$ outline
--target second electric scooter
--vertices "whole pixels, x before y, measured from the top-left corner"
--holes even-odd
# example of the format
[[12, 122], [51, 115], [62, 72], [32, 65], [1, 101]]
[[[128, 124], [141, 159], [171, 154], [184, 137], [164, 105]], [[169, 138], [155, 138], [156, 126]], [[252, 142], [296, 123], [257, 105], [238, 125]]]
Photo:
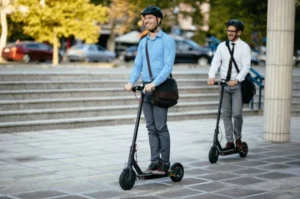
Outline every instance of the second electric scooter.
[[219, 85], [221, 86], [221, 90], [220, 94], [218, 110], [216, 126], [215, 133], [214, 131], [213, 145], [212, 145], [208, 155], [210, 163], [216, 163], [218, 160], [219, 155], [225, 156], [226, 155], [234, 154], [239, 153], [240, 157], [246, 157], [248, 152], [248, 146], [246, 142], [242, 142], [242, 150], [236, 148], [234, 149], [226, 150], [221, 147], [220, 142], [218, 138], [219, 132], [219, 124], [220, 120], [222, 103], [224, 90], [224, 86], [228, 84], [224, 81], [219, 81], [221, 82], [215, 82], [215, 85]]
[[144, 87], [142, 86], [134, 86], [132, 89], [133, 92], [140, 91], [141, 94], [137, 115], [132, 144], [130, 148], [129, 157], [127, 165], [123, 170], [119, 178], [119, 183], [122, 189], [127, 190], [129, 190], [134, 186], [136, 178], [141, 179], [146, 179], [144, 180], [151, 179], [165, 177], [170, 177], [173, 182], [176, 182], [181, 181], [184, 175], [184, 170], [183, 166], [179, 163], [175, 163], [171, 166], [169, 171], [164, 175], [156, 175], [152, 173], [143, 173], [138, 165], [136, 159], [135, 161], [134, 155], [137, 151], [136, 147], [136, 143], [138, 132], [139, 125], [142, 109], [144, 97], [144, 91], [143, 93]]

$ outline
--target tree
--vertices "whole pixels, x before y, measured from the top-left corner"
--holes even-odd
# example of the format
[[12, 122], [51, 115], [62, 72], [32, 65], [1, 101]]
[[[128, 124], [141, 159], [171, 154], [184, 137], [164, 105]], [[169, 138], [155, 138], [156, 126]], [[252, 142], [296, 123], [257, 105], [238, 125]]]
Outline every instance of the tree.
[[[139, 16], [140, 12], [141, 14], [142, 9], [150, 5], [154, 5], [159, 7], [163, 10], [164, 16], [162, 27], [165, 31], [171, 31], [172, 26], [177, 25], [178, 19], [178, 14], [180, 14], [184, 16], [185, 17], [191, 17], [193, 25], [196, 27], [195, 34], [195, 40], [198, 42], [204, 41], [204, 37], [205, 37], [202, 30], [201, 31], [201, 27], [203, 24], [203, 17], [201, 12], [200, 7], [202, 3], [207, 2], [207, 0], [174, 0], [170, 1], [154, 0], [128, 0], [130, 4], [135, 5], [134, 8], [134, 12]], [[181, 11], [179, 9], [177, 14], [176, 9], [176, 8], [182, 3], [183, 3], [192, 7], [192, 12]]]
[[12, 16], [15, 21], [19, 22], [23, 22], [24, 26], [23, 27], [25, 33], [41, 42], [46, 41], [53, 44], [53, 65], [58, 65], [58, 56], [59, 38], [64, 37], [66, 38], [72, 35], [79, 39], [83, 40], [87, 43], [96, 43], [101, 29], [99, 23], [103, 23], [107, 21], [107, 8], [101, 5], [97, 5], [91, 4], [89, 0], [54, 0], [56, 1], [48, 0], [18, 0], [15, 5], [20, 11], [17, 12]]
[[8, 15], [7, 17], [8, 29], [8, 33], [7, 42], [12, 41], [23, 41], [27, 40], [30, 41], [35, 39], [27, 35], [23, 32], [23, 23], [19, 22], [16, 22], [11, 19], [11, 15]]
[[[9, 14], [12, 10], [12, 1], [10, 0], [0, 0], [0, 10], [1, 26], [1, 30], [0, 47], [0, 53], [1, 53], [3, 49], [6, 45], [8, 32], [7, 18], [7, 14]], [[0, 57], [0, 62], [2, 62], [4, 61], [1, 55]]]
[[[219, 0], [210, 1], [211, 6], [210, 7], [210, 33], [214, 35], [221, 40], [227, 40], [225, 29], [226, 30], [225, 22], [230, 19], [237, 19], [242, 20], [245, 24], [245, 29], [242, 35], [243, 39], [247, 42], [252, 45], [261, 45], [262, 43], [262, 37], [266, 36], [267, 14], [267, 6], [268, 0], [225, 0], [227, 1]], [[256, 44], [252, 37], [254, 32], [258, 37], [258, 43]]]
[[106, 6], [109, 6], [111, 4], [111, 0], [91, 0], [91, 4], [92, 3], [96, 5], [100, 5], [99, 4]]
[[[131, 29], [132, 26], [135, 19], [136, 19], [137, 15], [135, 11], [135, 7], [133, 4], [129, 4], [128, 0], [112, 0], [109, 9], [109, 23], [111, 27], [111, 30], [107, 45], [109, 50], [114, 51], [115, 51], [115, 34], [117, 30], [115, 29], [118, 29], [118, 32], [122, 34], [127, 31]], [[118, 28], [116, 26], [119, 24]]]

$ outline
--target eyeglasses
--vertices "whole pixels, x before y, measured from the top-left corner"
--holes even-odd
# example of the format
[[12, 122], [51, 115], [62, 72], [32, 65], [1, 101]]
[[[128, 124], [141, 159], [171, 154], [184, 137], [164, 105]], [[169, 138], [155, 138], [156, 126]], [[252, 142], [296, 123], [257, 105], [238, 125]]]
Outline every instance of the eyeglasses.
[[232, 33], [238, 32], [235, 30], [227, 30], [227, 32]]

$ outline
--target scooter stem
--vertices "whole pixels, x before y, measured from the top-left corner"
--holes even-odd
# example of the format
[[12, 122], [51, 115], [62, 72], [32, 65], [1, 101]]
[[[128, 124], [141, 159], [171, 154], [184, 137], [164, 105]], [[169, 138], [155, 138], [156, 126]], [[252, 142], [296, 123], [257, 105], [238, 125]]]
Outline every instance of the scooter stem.
[[216, 129], [219, 129], [219, 125], [221, 114], [222, 102], [224, 90], [224, 84], [221, 84], [221, 89], [219, 101], [218, 110], [217, 120], [216, 125]]
[[134, 134], [131, 147], [130, 146], [130, 150], [128, 162], [128, 167], [131, 167], [134, 162], [134, 155], [136, 147], [136, 143], [138, 131], [140, 120], [142, 109], [144, 98], [145, 94], [143, 92], [139, 92], [141, 93], [141, 97], [140, 98], [138, 110], [137, 114], [135, 127], [134, 132]]

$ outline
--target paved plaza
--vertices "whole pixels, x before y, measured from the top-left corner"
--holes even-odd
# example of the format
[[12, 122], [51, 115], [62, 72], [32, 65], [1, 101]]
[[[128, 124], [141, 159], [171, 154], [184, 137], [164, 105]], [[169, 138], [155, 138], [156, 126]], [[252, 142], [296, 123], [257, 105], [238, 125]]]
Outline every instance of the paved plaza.
[[[240, 158], [238, 154], [227, 156], [220, 156], [217, 164], [210, 164], [208, 160], [208, 154], [212, 140], [215, 126], [215, 119], [194, 120], [168, 123], [171, 135], [171, 163], [181, 162], [185, 169], [184, 177], [181, 182], [175, 183], [169, 178], [163, 178], [146, 181], [142, 180], [137, 180], [134, 187], [128, 191], [123, 191], [119, 185], [118, 178], [127, 161], [134, 128], [134, 120], [132, 125], [112, 126], [87, 128], [4, 134], [0, 134], [0, 198], [5, 199], [15, 198], [24, 199], [47, 198], [67, 199], [102, 198], [200, 198], [207, 199], [246, 198], [250, 199], [275, 198], [281, 199], [300, 198], [300, 117], [293, 117], [291, 121], [291, 143], [268, 143], [263, 140], [263, 116], [248, 116], [244, 118], [243, 139], [248, 143], [249, 151], [247, 158]], [[139, 130], [137, 160], [142, 169], [149, 165], [149, 148], [147, 135], [144, 122], [142, 123]], [[225, 137], [223, 132], [222, 142], [224, 146]], [[224, 132], [222, 122], [220, 131]]]
[[[212, 142], [216, 119], [209, 119], [169, 122], [168, 124], [171, 136], [171, 163], [179, 162], [183, 164], [185, 171], [182, 181], [177, 183], [172, 182], [170, 178], [163, 178], [146, 181], [142, 180], [137, 180], [134, 187], [128, 191], [123, 191], [118, 184], [119, 176], [127, 162], [134, 129], [134, 121], [129, 125], [96, 127], [90, 128], [72, 129], [0, 134], [0, 199], [20, 199], [55, 198], [64, 199], [127, 198], [182, 198], [217, 199], [239, 198], [256, 199], [291, 199], [300, 198], [300, 117], [291, 117], [291, 141], [287, 143], [270, 143], [263, 140], [264, 116], [244, 116], [243, 140], [247, 142], [249, 147], [249, 152], [247, 158], [240, 158], [238, 154], [227, 156], [220, 156], [217, 164], [210, 164], [208, 160], [208, 153]], [[8, 74], [31, 73], [67, 73], [71, 72], [77, 74], [88, 72], [120, 72], [129, 73], [130, 68], [122, 67], [114, 69], [73, 67], [61, 66], [54, 68], [48, 66], [40, 65], [36, 68], [18, 67], [8, 66], [0, 68], [0, 72]], [[146, 168], [149, 163], [150, 155], [147, 132], [144, 123], [141, 123], [137, 144], [138, 150], [136, 157], [141, 168]], [[207, 73], [209, 67], [197, 68], [189, 68], [176, 66], [175, 71], [191, 71]], [[222, 145], [226, 144], [223, 126], [221, 121], [222, 141]], [[295, 68], [293, 74], [300, 74], [300, 68]], [[264, 75], [264, 68], [256, 68], [260, 72]]]

